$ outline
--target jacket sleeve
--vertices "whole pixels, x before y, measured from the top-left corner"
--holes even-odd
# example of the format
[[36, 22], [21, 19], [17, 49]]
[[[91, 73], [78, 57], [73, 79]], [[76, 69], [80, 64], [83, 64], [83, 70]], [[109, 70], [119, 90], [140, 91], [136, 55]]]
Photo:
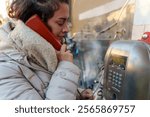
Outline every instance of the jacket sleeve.
[[[8, 63], [0, 63], [0, 99], [11, 100], [15, 99], [16, 100], [42, 100], [44, 99], [32, 85], [30, 83], [21, 72], [20, 67], [12, 63], [6, 62]], [[46, 97], [45, 99], [57, 99], [61, 100], [66, 99], [76, 99], [76, 93], [79, 75], [80, 74], [80, 70], [73, 64], [69, 62], [67, 62], [63, 61], [65, 62], [60, 62], [60, 63], [57, 70], [54, 73], [51, 80], [50, 81], [48, 88], [46, 92]], [[32, 73], [31, 76], [32, 78]]]
[[19, 73], [19, 68], [18, 66], [8, 62], [9, 63], [0, 63], [0, 99], [7, 100], [14, 100], [12, 99], [17, 100], [42, 100], [42, 98], [39, 94], [26, 79], [21, 73], [20, 71]]
[[66, 61], [61, 61], [58, 66], [57, 70], [54, 73], [52, 77], [46, 93], [46, 99], [57, 100], [71, 100], [76, 99], [77, 88], [78, 86], [78, 81], [80, 74], [80, 70], [77, 66], [70, 62]]

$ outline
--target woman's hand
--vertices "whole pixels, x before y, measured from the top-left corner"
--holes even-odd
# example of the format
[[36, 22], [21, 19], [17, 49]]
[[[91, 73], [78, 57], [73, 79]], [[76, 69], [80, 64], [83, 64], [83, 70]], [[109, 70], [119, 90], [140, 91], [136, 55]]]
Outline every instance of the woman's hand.
[[65, 44], [64, 43], [61, 47], [60, 51], [56, 51], [57, 57], [59, 62], [62, 61], [68, 61], [73, 63], [73, 54], [69, 51], [71, 50], [67, 50], [67, 45]]
[[83, 90], [80, 94], [80, 98], [79, 96], [80, 100], [94, 100], [94, 98], [93, 93], [91, 89], [87, 89]]

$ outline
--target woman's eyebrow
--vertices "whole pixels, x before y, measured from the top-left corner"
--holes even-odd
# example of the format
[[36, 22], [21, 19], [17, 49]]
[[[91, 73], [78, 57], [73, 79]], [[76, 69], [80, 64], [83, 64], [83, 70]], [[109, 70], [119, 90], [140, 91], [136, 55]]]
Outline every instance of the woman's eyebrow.
[[61, 18], [63, 17], [57, 19], [59, 19], [65, 21], [69, 19], [70, 18]]

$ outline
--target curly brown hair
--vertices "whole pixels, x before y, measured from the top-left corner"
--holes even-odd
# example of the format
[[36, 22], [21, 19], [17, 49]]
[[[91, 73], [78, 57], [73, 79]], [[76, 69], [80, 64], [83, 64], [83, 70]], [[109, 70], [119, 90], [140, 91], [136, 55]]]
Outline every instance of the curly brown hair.
[[52, 17], [53, 17], [55, 11], [57, 11], [59, 9], [60, 3], [64, 3], [69, 4], [69, 0], [13, 0], [9, 8], [9, 9], [8, 13], [9, 17], [13, 18], [20, 19], [24, 22], [26, 22], [32, 15], [36, 14], [45, 22], [47, 22], [48, 19]]

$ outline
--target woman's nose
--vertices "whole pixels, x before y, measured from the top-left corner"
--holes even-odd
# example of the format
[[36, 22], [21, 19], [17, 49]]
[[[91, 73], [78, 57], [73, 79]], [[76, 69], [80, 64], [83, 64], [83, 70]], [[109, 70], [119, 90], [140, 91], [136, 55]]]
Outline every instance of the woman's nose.
[[62, 31], [65, 33], [68, 33], [69, 31], [69, 25], [67, 24], [65, 24]]

